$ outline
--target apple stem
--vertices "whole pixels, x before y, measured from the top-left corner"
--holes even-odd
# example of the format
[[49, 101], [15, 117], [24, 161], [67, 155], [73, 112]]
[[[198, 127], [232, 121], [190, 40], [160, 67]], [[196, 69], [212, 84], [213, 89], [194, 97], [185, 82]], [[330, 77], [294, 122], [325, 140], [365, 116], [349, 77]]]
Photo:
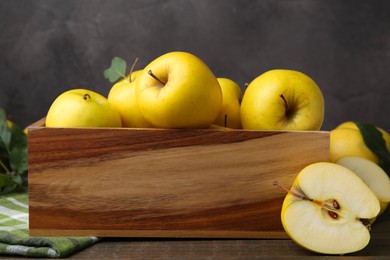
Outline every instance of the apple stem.
[[149, 69], [148, 74], [154, 78], [156, 80], [162, 84], [164, 85], [167, 84], [163, 82], [157, 77], [153, 74], [152, 70], [150, 70]]
[[225, 114], [224, 119], [224, 126], [227, 127], [227, 116], [228, 118], [227, 114]]
[[288, 189], [280, 185], [279, 185], [278, 181], [274, 181], [273, 184], [273, 185], [278, 187], [284, 190], [288, 193], [290, 193], [296, 197], [301, 198], [299, 199], [306, 200], [313, 201], [313, 200], [309, 198], [304, 195], [294, 191]]
[[133, 63], [130, 70], [130, 73], [128, 77], [130, 82], [132, 82], [131, 75], [135, 67], [135, 66], [139, 59], [137, 58], [136, 58]]
[[286, 110], [285, 114], [288, 116], [289, 112], [289, 109], [288, 104], [283, 94], [280, 94], [280, 96], [284, 102]]
[[84, 100], [91, 99], [91, 98], [89, 94], [84, 94], [83, 97]]
[[[278, 187], [286, 191], [294, 196], [299, 198], [303, 200], [308, 200], [319, 205], [322, 209], [326, 210], [329, 216], [334, 219], [338, 219], [339, 217], [338, 213], [336, 211], [341, 208], [340, 207], [339, 203], [334, 199], [332, 201], [332, 205], [330, 205], [325, 202], [311, 199], [306, 196], [305, 195], [295, 191], [289, 190], [284, 187], [279, 185], [278, 181], [274, 180], [273, 185]], [[360, 220], [368, 227], [364, 221], [363, 219]]]
[[6, 174], [10, 174], [11, 173], [11, 169], [10, 171], [7, 166], [0, 160], [0, 165], [6, 172]]

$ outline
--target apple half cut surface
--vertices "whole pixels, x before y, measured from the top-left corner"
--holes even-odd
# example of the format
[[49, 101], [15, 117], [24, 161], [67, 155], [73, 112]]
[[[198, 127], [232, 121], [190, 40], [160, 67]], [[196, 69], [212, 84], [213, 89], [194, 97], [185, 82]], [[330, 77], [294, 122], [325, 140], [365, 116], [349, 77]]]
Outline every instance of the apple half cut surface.
[[369, 228], [370, 220], [376, 217], [380, 210], [379, 200], [371, 190], [355, 173], [343, 166], [334, 163], [326, 162], [318, 162], [310, 165], [304, 168], [297, 176], [283, 203], [281, 215], [281, 219], [284, 229], [291, 239], [301, 246], [307, 249], [318, 253], [327, 254], [345, 254], [355, 252], [361, 250], [369, 243], [370, 237]]
[[381, 209], [379, 215], [383, 213], [387, 207], [390, 201], [390, 179], [386, 172], [378, 165], [371, 161], [365, 158], [352, 156], [348, 156], [346, 157], [342, 157], [335, 162], [351, 170], [361, 178], [371, 189], [378, 198], [380, 203]]

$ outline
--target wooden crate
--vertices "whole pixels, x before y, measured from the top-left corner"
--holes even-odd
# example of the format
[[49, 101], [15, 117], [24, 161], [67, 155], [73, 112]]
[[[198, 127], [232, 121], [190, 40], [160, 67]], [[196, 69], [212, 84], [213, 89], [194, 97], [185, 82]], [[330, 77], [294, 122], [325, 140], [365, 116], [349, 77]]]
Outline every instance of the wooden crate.
[[276, 180], [285, 187], [289, 188], [298, 172], [310, 163], [329, 160], [329, 131], [265, 131], [200, 129], [196, 130], [109, 128], [45, 128], [43, 119], [29, 127], [28, 141], [29, 157], [29, 196], [30, 236], [89, 236], [112, 237], [181, 237], [206, 238], [286, 238], [280, 219], [281, 206], [286, 192], [272, 184]]

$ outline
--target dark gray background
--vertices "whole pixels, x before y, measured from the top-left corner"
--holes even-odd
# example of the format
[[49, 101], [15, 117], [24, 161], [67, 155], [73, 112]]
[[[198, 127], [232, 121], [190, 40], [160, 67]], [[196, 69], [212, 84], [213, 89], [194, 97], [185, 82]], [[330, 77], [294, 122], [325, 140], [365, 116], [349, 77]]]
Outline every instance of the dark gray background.
[[390, 1], [350, 0], [262, 0], [258, 1], [240, 0], [88, 0], [69, 1], [61, 0], [34, 1], [26, 0], [1, 0], [0, 5], [0, 106], [5, 108], [16, 122], [25, 126], [45, 116], [52, 101], [62, 92], [74, 88], [87, 88], [107, 95], [111, 85], [101, 74], [110, 64], [112, 57], [119, 56], [131, 63], [136, 57], [140, 58], [139, 69], [161, 54], [175, 50], [188, 51], [198, 56], [206, 62], [218, 77], [228, 77], [236, 81], [242, 86], [267, 70], [278, 68], [299, 70], [313, 78], [322, 89], [327, 104], [323, 130], [329, 130], [347, 119], [369, 122], [390, 130], [389, 110], [390, 106]]

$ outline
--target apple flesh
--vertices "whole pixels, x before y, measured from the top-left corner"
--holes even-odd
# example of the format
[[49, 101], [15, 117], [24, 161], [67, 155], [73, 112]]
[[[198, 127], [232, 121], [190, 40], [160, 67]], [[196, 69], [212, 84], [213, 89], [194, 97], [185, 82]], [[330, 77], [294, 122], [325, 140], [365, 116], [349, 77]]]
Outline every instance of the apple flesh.
[[364, 182], [354, 173], [348, 169], [338, 164], [327, 162], [321, 162], [312, 164], [304, 168], [297, 176], [290, 191], [287, 195], [283, 203], [281, 215], [282, 224], [286, 232], [296, 243], [309, 250], [320, 253], [327, 254], [345, 254], [357, 251], [362, 249], [369, 243], [370, 235], [367, 225], [371, 219], [375, 218], [379, 212], [380, 208], [379, 202], [376, 196]]
[[359, 176], [370, 188], [375, 194], [378, 198], [380, 202], [381, 208], [379, 215], [383, 213], [388, 205], [390, 201], [390, 178], [382, 168], [373, 162], [365, 158], [359, 157], [347, 156], [349, 157], [342, 157], [335, 162], [349, 169]]

